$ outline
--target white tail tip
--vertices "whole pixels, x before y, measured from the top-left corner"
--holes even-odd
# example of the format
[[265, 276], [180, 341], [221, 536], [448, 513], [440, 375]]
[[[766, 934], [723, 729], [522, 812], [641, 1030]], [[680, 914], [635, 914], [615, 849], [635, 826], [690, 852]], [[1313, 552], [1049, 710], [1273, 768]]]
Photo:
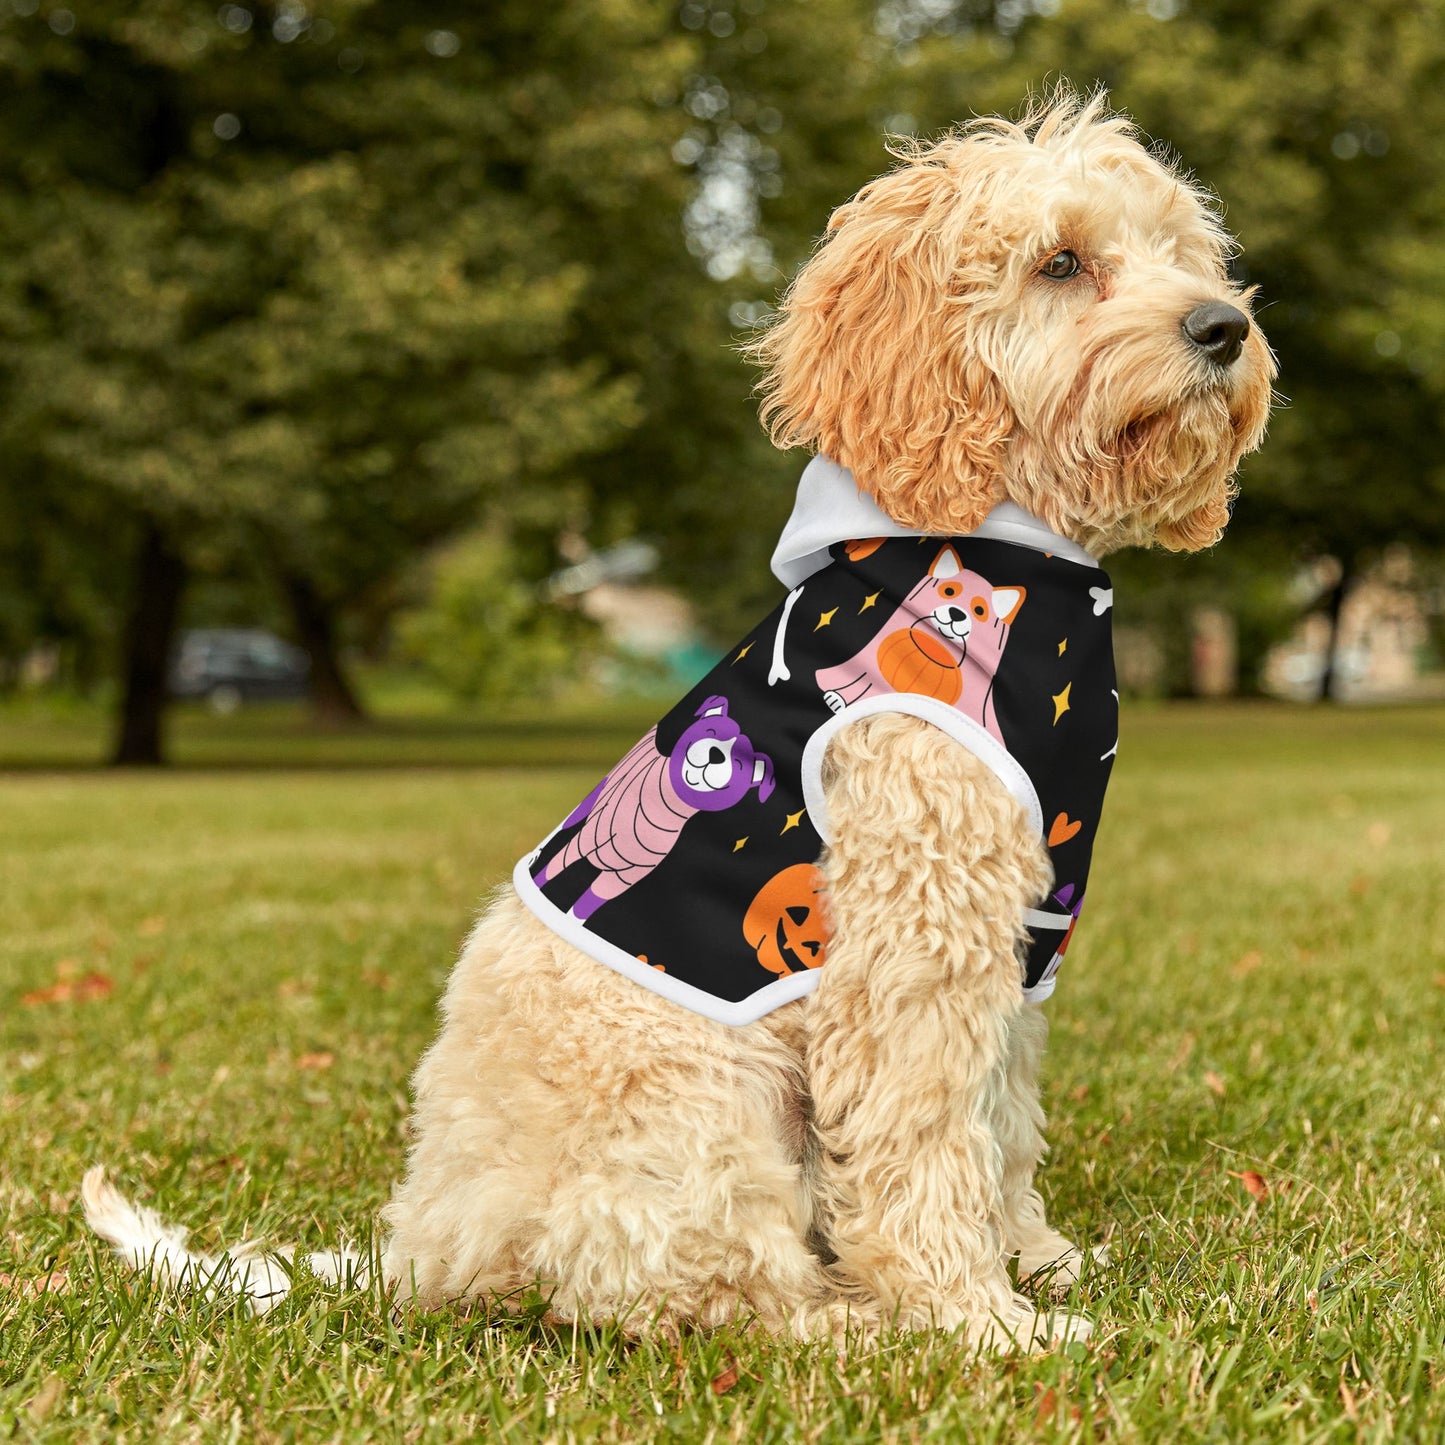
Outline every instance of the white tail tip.
[[[253, 1243], [215, 1256], [196, 1254], [186, 1248], [188, 1233], [183, 1227], [168, 1224], [152, 1209], [132, 1204], [108, 1181], [103, 1164], [90, 1168], [82, 1180], [81, 1195], [85, 1219], [92, 1230], [109, 1244], [129, 1266], [171, 1286], [199, 1289], [207, 1298], [228, 1295], [244, 1297], [253, 1312], [263, 1315], [281, 1301], [291, 1289], [290, 1248], [268, 1253]], [[310, 1270], [332, 1284], [365, 1284], [369, 1274], [368, 1262], [354, 1251], [344, 1249], [307, 1255]]]

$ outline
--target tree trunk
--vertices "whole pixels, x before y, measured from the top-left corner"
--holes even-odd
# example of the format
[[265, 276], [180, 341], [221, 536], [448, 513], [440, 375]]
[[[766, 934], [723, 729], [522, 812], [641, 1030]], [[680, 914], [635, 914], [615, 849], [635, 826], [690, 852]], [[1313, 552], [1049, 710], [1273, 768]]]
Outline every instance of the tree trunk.
[[299, 643], [309, 655], [311, 663], [309, 686], [313, 712], [318, 721], [330, 727], [366, 721], [366, 714], [342, 667], [337, 648], [333, 610], [305, 576], [287, 571], [282, 579]]
[[187, 565], [157, 526], [148, 523], [137, 556], [131, 607], [125, 631], [123, 693], [117, 738], [111, 761], [116, 765], [155, 766], [164, 763], [162, 729], [168, 694], [168, 669], [183, 590], [187, 579]]
[[1337, 701], [1339, 682], [1337, 659], [1340, 640], [1340, 621], [1346, 596], [1354, 580], [1354, 558], [1340, 558], [1340, 574], [1328, 597], [1326, 611], [1329, 629], [1319, 691], [1319, 701]]

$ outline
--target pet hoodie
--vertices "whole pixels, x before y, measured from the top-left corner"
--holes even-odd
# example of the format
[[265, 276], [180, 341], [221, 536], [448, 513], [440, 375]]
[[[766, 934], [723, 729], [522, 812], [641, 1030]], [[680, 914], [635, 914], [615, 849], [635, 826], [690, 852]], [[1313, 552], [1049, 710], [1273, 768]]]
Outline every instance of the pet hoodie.
[[743, 1025], [816, 988], [828, 943], [817, 860], [829, 836], [820, 769], [828, 742], [847, 722], [882, 711], [910, 714], [937, 726], [991, 768], [1024, 809], [1050, 851], [1055, 892], [1024, 917], [1032, 941], [1021, 963], [1021, 987], [1031, 1001], [1047, 998], [1078, 918], [1118, 731], [1109, 580], [1092, 556], [1011, 503], [1002, 504], [968, 537], [925, 536], [892, 523], [841, 466], [817, 457], [802, 474], [795, 507], [773, 557], [773, 572], [789, 590], [783, 601], [652, 728], [513, 874], [519, 896], [551, 929], [595, 959], [673, 1001], [722, 1023]]

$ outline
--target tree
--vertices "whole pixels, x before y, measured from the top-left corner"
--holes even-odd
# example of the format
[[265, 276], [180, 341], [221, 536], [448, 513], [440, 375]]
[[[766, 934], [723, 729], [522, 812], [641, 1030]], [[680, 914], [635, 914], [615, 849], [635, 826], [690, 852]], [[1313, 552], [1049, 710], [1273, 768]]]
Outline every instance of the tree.
[[[428, 6], [351, 1], [316, 19], [294, 2], [263, 12], [228, 4], [202, 22], [174, 0], [108, 4], [0, 19], [0, 369], [6, 465], [118, 514], [113, 544], [130, 545], [132, 578], [117, 761], [158, 762], [164, 669], [188, 565], [196, 550], [263, 550], [321, 650], [340, 610], [388, 582], [421, 547], [492, 510], [552, 529], [577, 505], [575, 462], [639, 420], [639, 380], [569, 335], [590, 278], [588, 245], [538, 179], [569, 166], [608, 184], [636, 223], [651, 201], [681, 201], [686, 182], [667, 156], [679, 122], [651, 97], [663, 83], [680, 90], [690, 51], [658, 4], [576, 0], [539, 9], [519, 3], [494, 5], [455, 30], [434, 29]], [[597, 54], [627, 54], [628, 65], [598, 64]]]

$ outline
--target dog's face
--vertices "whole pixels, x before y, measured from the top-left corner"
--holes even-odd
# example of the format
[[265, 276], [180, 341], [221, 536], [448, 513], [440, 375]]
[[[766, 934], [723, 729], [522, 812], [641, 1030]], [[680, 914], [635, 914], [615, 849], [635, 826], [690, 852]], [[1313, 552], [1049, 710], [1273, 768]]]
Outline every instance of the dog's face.
[[1000, 635], [1002, 628], [1013, 622], [1024, 599], [1024, 589], [1016, 587], [995, 588], [976, 572], [964, 569], [953, 549], [945, 546], [934, 561], [927, 576], [908, 596], [907, 603], [921, 614], [925, 613], [939, 634], [964, 648], [975, 628], [987, 629], [991, 635]]
[[728, 714], [728, 701], [720, 696], [705, 700], [695, 721], [685, 730], [669, 757], [669, 773], [674, 787], [684, 802], [701, 811], [723, 811], [740, 801], [755, 787], [762, 802], [771, 794], [774, 786], [772, 763], [766, 754], [756, 751], [738, 724]]
[[1228, 238], [1203, 195], [1137, 141], [1126, 121], [1066, 96], [1019, 125], [986, 120], [908, 155], [904, 165], [866, 187], [833, 217], [828, 238], [795, 279], [776, 323], [753, 348], [766, 367], [764, 413], [780, 445], [810, 445], [848, 467], [895, 521], [931, 532], [970, 532], [998, 501], [1009, 498], [1095, 551], [1151, 542], [1188, 550], [1212, 544], [1227, 522], [1232, 475], [1241, 457], [1263, 439], [1274, 369], [1272, 356], [1249, 312], [1249, 299], [1227, 277]]

